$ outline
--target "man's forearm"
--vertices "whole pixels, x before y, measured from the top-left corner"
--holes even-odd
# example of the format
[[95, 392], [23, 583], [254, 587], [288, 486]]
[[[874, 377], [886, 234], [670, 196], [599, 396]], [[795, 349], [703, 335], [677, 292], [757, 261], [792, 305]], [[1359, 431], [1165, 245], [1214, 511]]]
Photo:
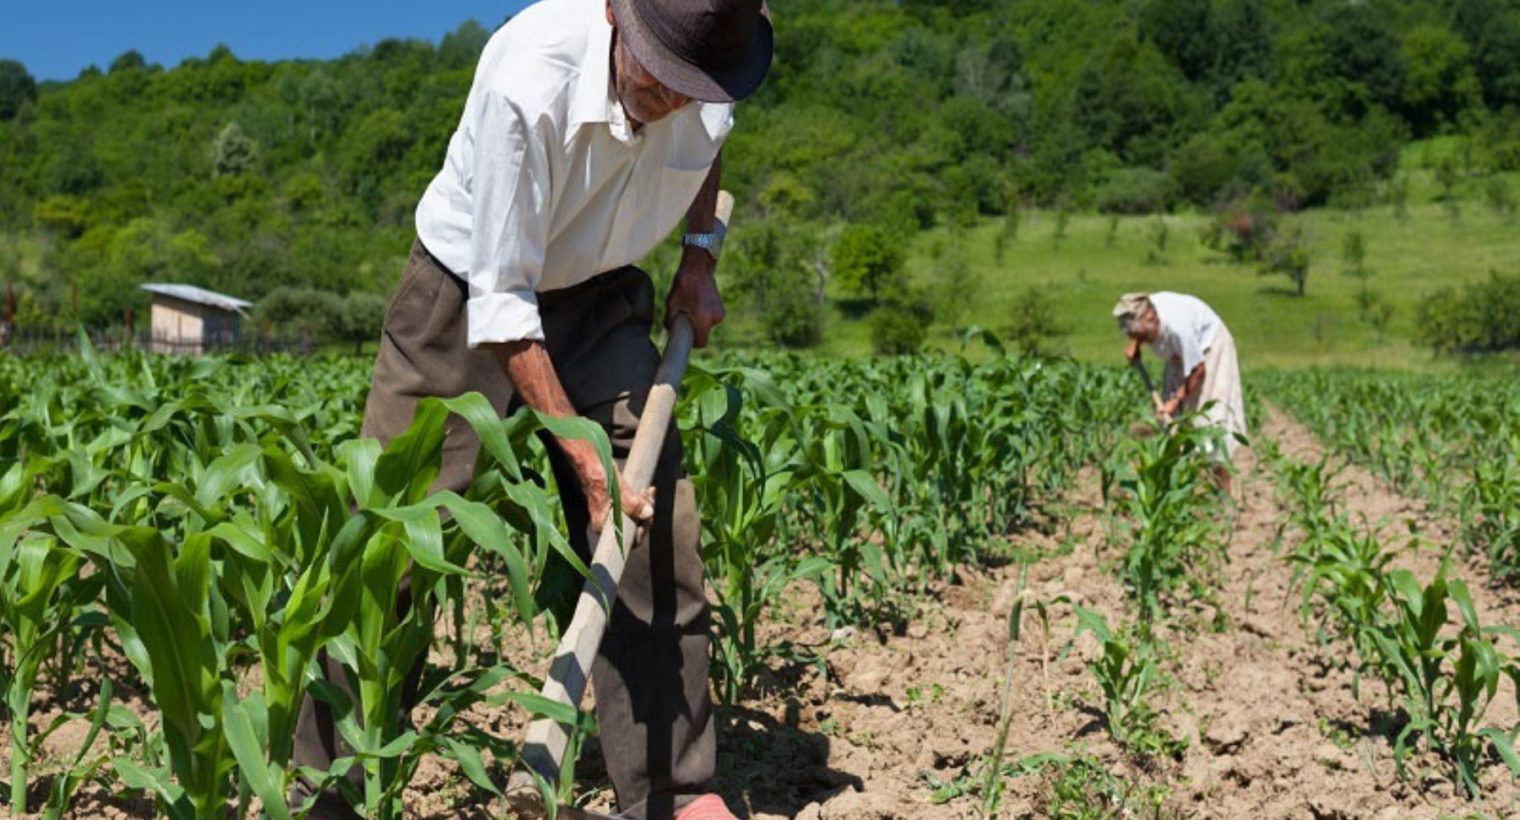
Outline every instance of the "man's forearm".
[[[708, 233], [714, 230], [716, 221], [715, 214], [720, 185], [722, 156], [720, 152], [713, 162], [708, 175], [689, 207], [686, 217], [686, 229], [688, 233]], [[682, 269], [695, 269], [710, 274], [714, 271], [716, 264], [711, 255], [699, 248], [687, 247], [683, 249]]]
[[[542, 342], [534, 340], [524, 340], [495, 345], [491, 347], [516, 392], [526, 405], [543, 414], [556, 417], [572, 417], [578, 414], [565, 391], [547, 351]], [[588, 441], [572, 439], [557, 439], [564, 452], [580, 476], [595, 475], [603, 470], [594, 446]]]
[[720, 187], [722, 156], [720, 152], [714, 159], [706, 179], [691, 203], [686, 216], [687, 232], [704, 233], [712, 231], [714, 227], [716, 206]]
[[[681, 314], [691, 323], [694, 347], [701, 348], [707, 344], [711, 329], [724, 320], [724, 309], [717, 288], [715, 275], [716, 261], [714, 252], [694, 246], [686, 246], [664, 306], [667, 327]], [[694, 233], [708, 233], [714, 230], [721, 172], [721, 156], [715, 159], [706, 179], [693, 199], [687, 214], [687, 230]]]
[[1177, 398], [1180, 402], [1188, 397], [1196, 394], [1201, 387], [1203, 381], [1206, 374], [1204, 363], [1199, 363], [1184, 381], [1182, 386], [1178, 393]]

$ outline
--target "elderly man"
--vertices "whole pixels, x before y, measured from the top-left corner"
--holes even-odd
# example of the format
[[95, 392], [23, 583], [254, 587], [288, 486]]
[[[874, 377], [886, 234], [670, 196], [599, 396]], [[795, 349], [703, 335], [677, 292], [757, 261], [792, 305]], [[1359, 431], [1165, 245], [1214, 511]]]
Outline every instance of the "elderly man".
[[1164, 400], [1158, 412], [1168, 419], [1182, 410], [1194, 411], [1204, 408], [1198, 422], [1219, 430], [1223, 435], [1209, 448], [1209, 455], [1219, 465], [1217, 473], [1227, 494], [1231, 490], [1228, 464], [1236, 444], [1235, 435], [1244, 436], [1246, 431], [1244, 403], [1234, 340], [1223, 321], [1206, 303], [1194, 296], [1169, 292], [1147, 294], [1135, 293], [1123, 295], [1113, 310], [1121, 331], [1131, 338], [1125, 355], [1134, 363], [1140, 360], [1142, 342], [1150, 345], [1154, 353], [1165, 362]]
[[[655, 296], [650, 276], [635, 266], [686, 216], [683, 255], [665, 303], [665, 317], [688, 316], [699, 348], [725, 314], [713, 277], [723, 234], [714, 219], [722, 144], [733, 123], [733, 103], [757, 90], [771, 63], [773, 32], [762, 0], [543, 0], [512, 19], [488, 41], [441, 170], [421, 198], [416, 214], [417, 241], [390, 305], [365, 411], [363, 434], [388, 441], [407, 427], [419, 398], [482, 391], [503, 414], [519, 403], [554, 416], [584, 416], [604, 425], [620, 461], [627, 454], [660, 357], [650, 338]], [[684, 477], [679, 435], [669, 433], [651, 491], [636, 495], [618, 476], [608, 477], [589, 442], [549, 439], [551, 458], [576, 547], [588, 558], [587, 524], [598, 530], [610, 515], [609, 478], [620, 481], [623, 510], [646, 525], [623, 575], [619, 599], [593, 673], [599, 732], [620, 810], [631, 818], [697, 820], [732, 818], [721, 799], [705, 792], [716, 769], [708, 678], [708, 614], [699, 544], [700, 530], [692, 487]], [[296, 762], [321, 769], [345, 752], [322, 703], [310, 700], [303, 711]], [[465, 491], [480, 444], [463, 420], [452, 418], [437, 488]], [[328, 660], [328, 676], [339, 681], [342, 669]]]

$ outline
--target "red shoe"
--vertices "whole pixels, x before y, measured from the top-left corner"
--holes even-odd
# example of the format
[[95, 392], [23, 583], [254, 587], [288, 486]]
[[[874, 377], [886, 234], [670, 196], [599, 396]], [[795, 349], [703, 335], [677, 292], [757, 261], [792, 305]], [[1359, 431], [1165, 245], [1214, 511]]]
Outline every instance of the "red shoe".
[[677, 815], [676, 820], [739, 820], [727, 808], [722, 798], [715, 794], [706, 794], [685, 806]]

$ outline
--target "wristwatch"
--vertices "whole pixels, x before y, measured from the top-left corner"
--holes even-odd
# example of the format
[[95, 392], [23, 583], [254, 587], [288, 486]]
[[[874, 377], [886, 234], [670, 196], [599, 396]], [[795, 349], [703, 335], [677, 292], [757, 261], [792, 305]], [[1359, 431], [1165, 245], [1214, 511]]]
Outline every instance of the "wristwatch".
[[688, 233], [683, 236], [682, 243], [683, 247], [696, 247], [706, 251], [716, 261], [719, 256], [726, 232], [726, 225], [719, 219], [715, 222], [713, 231], [704, 233]]

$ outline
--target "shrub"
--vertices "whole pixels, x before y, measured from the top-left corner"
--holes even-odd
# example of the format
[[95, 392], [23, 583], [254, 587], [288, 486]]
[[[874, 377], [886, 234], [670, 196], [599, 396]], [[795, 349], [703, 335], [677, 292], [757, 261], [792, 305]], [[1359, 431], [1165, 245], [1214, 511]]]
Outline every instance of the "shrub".
[[1071, 333], [1071, 328], [1058, 320], [1055, 305], [1045, 291], [1030, 286], [1014, 302], [1012, 320], [1006, 331], [1006, 339], [1016, 348], [1030, 355], [1041, 356], [1054, 355], [1056, 343]]
[[1262, 264], [1258, 272], [1262, 275], [1284, 275], [1293, 282], [1298, 296], [1304, 296], [1310, 261], [1309, 243], [1301, 226], [1294, 226], [1291, 230], [1275, 231], [1262, 254]]
[[874, 304], [882, 293], [896, 287], [905, 255], [900, 234], [879, 226], [869, 225], [851, 225], [846, 228], [832, 248], [830, 259], [833, 273], [847, 289], [859, 295], [867, 296]]
[[1276, 232], [1278, 213], [1275, 203], [1258, 190], [1247, 197], [1237, 197], [1219, 207], [1214, 220], [1204, 231], [1203, 241], [1209, 248], [1226, 252], [1236, 263], [1262, 259]]
[[895, 294], [874, 312], [871, 318], [871, 332], [873, 347], [879, 355], [897, 355], [915, 353], [921, 348], [934, 317], [932, 308], [919, 294]]
[[1488, 280], [1467, 285], [1460, 292], [1448, 286], [1426, 297], [1417, 310], [1417, 340], [1440, 353], [1484, 353], [1520, 349], [1520, 323], [1514, 320], [1520, 313], [1520, 276], [1506, 276], [1494, 271]]
[[1103, 213], [1146, 214], [1169, 210], [1177, 198], [1177, 186], [1172, 177], [1163, 172], [1147, 168], [1127, 168], [1115, 172], [1098, 192], [1096, 203], [1098, 210]]
[[806, 348], [817, 344], [821, 339], [823, 328], [823, 314], [821, 304], [817, 298], [814, 289], [805, 282], [797, 282], [797, 287], [781, 288], [769, 292], [761, 311], [761, 318], [765, 325], [767, 337], [777, 345], [789, 348]]
[[1218, 137], [1208, 134], [1198, 134], [1173, 153], [1168, 162], [1168, 169], [1180, 197], [1199, 206], [1208, 206], [1217, 202], [1221, 194], [1238, 181], [1241, 165], [1241, 161], [1237, 151]]

